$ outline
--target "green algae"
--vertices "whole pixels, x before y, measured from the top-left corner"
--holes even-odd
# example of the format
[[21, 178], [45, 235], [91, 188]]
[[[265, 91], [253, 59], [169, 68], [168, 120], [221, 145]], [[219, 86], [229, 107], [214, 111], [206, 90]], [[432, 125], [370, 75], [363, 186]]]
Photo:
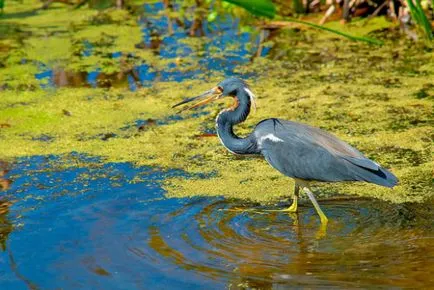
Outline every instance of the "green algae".
[[[46, 154], [60, 154], [76, 151], [105, 157], [105, 161], [129, 161], [141, 165], [150, 165], [168, 168], [180, 168], [190, 173], [211, 173], [211, 178], [175, 178], [167, 180], [166, 187], [170, 196], [219, 195], [240, 198], [248, 198], [257, 201], [273, 201], [290, 193], [291, 180], [281, 175], [260, 158], [233, 156], [222, 147], [216, 137], [200, 137], [203, 128], [214, 123], [214, 117], [222, 106], [213, 106], [206, 108], [211, 114], [178, 121], [140, 131], [134, 126], [126, 130], [122, 128], [138, 119], [160, 119], [175, 113], [169, 106], [185, 96], [186, 87], [193, 86], [189, 93], [193, 95], [205, 90], [216, 83], [217, 78], [208, 84], [195, 81], [183, 83], [161, 83], [150, 89], [143, 89], [136, 93], [121, 90], [73, 89], [64, 89], [51, 93], [39, 91], [20, 93], [3, 91], [0, 103], [1, 112], [0, 123], [10, 123], [10, 128], [0, 129], [2, 158]], [[397, 131], [389, 126], [390, 119], [396, 115], [396, 111], [387, 109], [390, 105], [413, 108], [420, 118], [428, 119], [432, 111], [432, 102], [411, 98], [411, 91], [418, 91], [418, 81], [404, 91], [385, 92], [377, 84], [366, 88], [366, 95], [370, 91], [378, 91], [388, 95], [388, 100], [372, 103], [361, 100], [355, 92], [360, 88], [356, 85], [345, 85], [347, 96], [344, 102], [340, 101], [342, 85], [328, 85], [323, 87], [318, 83], [305, 90], [290, 84], [279, 90], [277, 81], [259, 79], [250, 83], [258, 88], [258, 111], [244, 124], [237, 129], [241, 135], [246, 134], [261, 119], [271, 116], [301, 121], [327, 129], [364, 152], [370, 157], [392, 170], [400, 179], [401, 184], [392, 190], [370, 185], [354, 184], [318, 184], [317, 193], [336, 192], [381, 198], [395, 202], [422, 201], [432, 196], [432, 124], [418, 123]], [[118, 136], [105, 141], [94, 136], [106, 132], [112, 132]], [[35, 141], [31, 138], [46, 134], [54, 138], [52, 142]], [[330, 118], [330, 110], [335, 115], [343, 115], [347, 118]], [[303, 98], [292, 100], [292, 96], [301, 94]], [[65, 109], [71, 112], [69, 117], [61, 112]], [[322, 93], [326, 88], [329, 95]], [[281, 102], [287, 106], [277, 106]]]
[[[400, 180], [400, 185], [392, 190], [368, 184], [343, 183], [330, 185], [317, 183], [318, 194], [334, 192], [381, 198], [385, 200], [397, 202], [424, 201], [433, 195], [433, 162], [432, 158], [433, 126], [432, 120], [433, 104], [429, 102], [420, 103], [409, 97], [409, 93], [419, 87], [416, 80], [411, 88], [409, 83], [404, 90], [387, 91], [379, 85], [363, 86], [364, 94], [371, 92], [381, 92], [388, 95], [387, 101], [366, 101], [358, 96], [361, 86], [356, 84], [349, 85], [309, 83], [311, 88], [302, 89], [289, 85], [279, 88], [279, 81], [257, 80], [253, 87], [268, 88], [261, 93], [258, 101], [260, 105], [257, 115], [253, 116], [254, 123], [263, 118], [271, 116], [300, 121], [314, 125], [335, 133], [339, 137], [360, 149], [368, 156], [392, 170]], [[280, 196], [289, 194], [292, 185], [290, 180], [278, 174], [263, 160], [249, 158], [241, 160], [237, 157], [233, 157], [223, 150], [215, 149], [213, 156], [209, 154], [199, 166], [203, 168], [210, 166], [218, 175], [214, 178], [196, 181], [192, 180], [186, 181], [178, 178], [176, 185], [185, 189], [174, 191], [189, 195], [217, 193], [226, 196], [249, 198], [259, 201], [271, 201]], [[400, 111], [401, 121], [396, 115], [396, 110], [389, 110], [390, 106], [405, 108], [426, 122], [406, 122], [408, 111]], [[397, 133], [394, 127], [389, 125], [393, 121], [406, 124]], [[297, 100], [292, 99], [294, 95], [304, 96]], [[340, 94], [343, 87], [347, 93]], [[249, 129], [243, 128], [242, 132], [246, 133]], [[211, 146], [219, 146], [218, 141]], [[205, 142], [210, 143], [209, 138]]]
[[[204, 131], [214, 126], [214, 118], [230, 100], [202, 109], [209, 114], [191, 117], [191, 113], [183, 113], [183, 119], [156, 126], [150, 122], [140, 129], [134, 125], [136, 120], [165, 120], [177, 113], [170, 106], [188, 96], [193, 96], [215, 86], [222, 78], [220, 73], [212, 73], [207, 81], [161, 82], [134, 92], [123, 89], [66, 88], [41, 90], [33, 75], [38, 71], [37, 62], [68, 68], [75, 71], [90, 71], [99, 66], [106, 73], [121, 71], [123, 65], [131, 66], [143, 62], [149, 63], [157, 70], [175, 60], [158, 58], [151, 50], [138, 50], [135, 46], [141, 39], [140, 28], [131, 16], [123, 12], [111, 10], [101, 12], [85, 9], [69, 11], [59, 4], [53, 4], [52, 8], [24, 18], [5, 17], [8, 24], [19, 28], [13, 36], [0, 40], [7, 49], [0, 51], [0, 84], [6, 84], [0, 92], [0, 124], [8, 124], [0, 127], [0, 159], [11, 159], [22, 156], [53, 154], [67, 154], [72, 151], [104, 157], [104, 162], [125, 161], [164, 168], [180, 168], [193, 176], [188, 178], [170, 178], [164, 184], [168, 196], [221, 195], [227, 197], [248, 199], [260, 202], [274, 202], [290, 194], [293, 184], [292, 180], [280, 174], [260, 158], [233, 156], [224, 149], [216, 137], [201, 136]], [[379, 198], [394, 202], [420, 202], [433, 198], [433, 121], [432, 82], [434, 75], [434, 57], [429, 47], [404, 41], [387, 41], [383, 47], [374, 47], [366, 44], [356, 43], [304, 29], [300, 31], [284, 31], [266, 43], [274, 48], [269, 58], [256, 58], [251, 64], [236, 68], [239, 73], [256, 73], [258, 77], [247, 80], [258, 97], [258, 109], [247, 121], [236, 128], [237, 133], [246, 136], [261, 119], [275, 117], [303, 122], [328, 130], [359, 149], [368, 156], [394, 172], [400, 180], [400, 184], [392, 190], [373, 185], [348, 183], [314, 185], [316, 193], [325, 196], [338, 193]], [[205, 40], [196, 38], [185, 42], [197, 51], [191, 57], [175, 61], [181, 70], [190, 70], [196, 67]], [[348, 32], [363, 36], [390, 25], [383, 18], [364, 25], [360, 22], [347, 27]], [[29, 6], [15, 4], [5, 10], [5, 15], [22, 13], [36, 4], [32, 1], [23, 1]], [[132, 60], [114, 59], [109, 56], [116, 52], [136, 55]], [[89, 57], [83, 57], [84, 42], [92, 44], [93, 54]], [[216, 56], [225, 57], [225, 52], [216, 50]], [[195, 177], [197, 173], [205, 174], [208, 178]], [[49, 143], [40, 136], [50, 136]], [[19, 35], [22, 31], [27, 35], [24, 39]]]
[[[8, 44], [11, 48], [3, 52], [0, 48], [0, 61], [3, 57], [10, 66], [0, 67], [0, 82], [7, 82], [9, 87], [16, 88], [22, 88], [26, 85], [26, 81], [33, 80], [29, 75], [34, 75], [40, 64], [78, 72], [83, 71], [94, 71], [98, 69], [106, 73], [118, 72], [126, 69], [120, 64], [128, 63], [124, 57], [113, 59], [112, 53], [135, 54], [139, 55], [143, 52], [134, 46], [141, 41], [141, 31], [135, 18], [126, 11], [114, 9], [99, 11], [88, 9], [69, 9], [62, 4], [54, 3], [46, 10], [34, 11], [38, 6], [38, 1], [27, 1], [19, 4], [15, 3], [7, 7], [5, 15], [0, 18], [0, 32], [2, 27], [12, 27], [16, 30], [9, 29], [10, 34], [5, 41], [0, 38], [0, 46]], [[85, 43], [92, 48], [92, 55], [85, 57]], [[128, 59], [128, 61], [134, 60], [140, 63], [138, 59]]]

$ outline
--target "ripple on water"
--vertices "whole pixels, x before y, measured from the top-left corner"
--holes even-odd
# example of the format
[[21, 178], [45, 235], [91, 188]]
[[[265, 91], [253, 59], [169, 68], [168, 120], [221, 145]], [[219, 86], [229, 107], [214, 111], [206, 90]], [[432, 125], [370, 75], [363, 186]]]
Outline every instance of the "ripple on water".
[[[185, 288], [192, 289], [251, 288], [264, 289], [294, 287], [324, 287], [343, 288], [366, 287], [427, 287], [433, 283], [433, 217], [432, 204], [414, 205], [394, 205], [374, 200], [328, 200], [321, 203], [330, 220], [326, 234], [320, 227], [315, 212], [309, 204], [301, 204], [299, 215], [265, 211], [257, 205], [219, 198], [166, 199], [159, 183], [168, 176], [184, 176], [181, 171], [160, 171], [153, 168], [138, 168], [126, 163], [101, 164], [98, 159], [72, 155], [68, 157], [34, 157], [18, 161], [5, 176], [13, 181], [10, 188], [3, 193], [2, 206], [8, 208], [0, 213], [0, 222], [9, 226], [0, 228], [0, 235], [6, 250], [0, 253], [1, 280], [4, 287], [18, 289], [27, 285], [45, 288], [62, 288], [91, 287], [110, 289], [120, 286], [130, 289], [147, 287], [152, 289]], [[72, 160], [79, 166], [71, 167], [62, 166]]]
[[[199, 209], [191, 212], [190, 208], [180, 211], [172, 217], [171, 222], [160, 225], [154, 233], [163, 239], [167, 237], [166, 244], [171, 246], [172, 252], [166, 253], [165, 257], [177, 261], [170, 253], [189, 253], [188, 268], [201, 272], [205, 276], [212, 278], [216, 276], [224, 277], [230, 281], [234, 279], [251, 287], [257, 287], [256, 282], [261, 281], [270, 285], [278, 285], [282, 284], [299, 285], [348, 287], [365, 286], [412, 286], [415, 281], [410, 282], [425, 270], [432, 271], [433, 266], [418, 271], [406, 269], [411, 264], [426, 265], [425, 253], [433, 253], [429, 245], [432, 240], [432, 230], [418, 228], [404, 217], [396, 210], [396, 206], [372, 200], [353, 200], [325, 202], [324, 207], [331, 219], [326, 236], [322, 233], [313, 210], [309, 207], [302, 207], [299, 216], [282, 213], [254, 211], [237, 211], [242, 205], [224, 200], [201, 204]], [[429, 281], [417, 280], [422, 286]], [[171, 224], [177, 224], [174, 229]]]

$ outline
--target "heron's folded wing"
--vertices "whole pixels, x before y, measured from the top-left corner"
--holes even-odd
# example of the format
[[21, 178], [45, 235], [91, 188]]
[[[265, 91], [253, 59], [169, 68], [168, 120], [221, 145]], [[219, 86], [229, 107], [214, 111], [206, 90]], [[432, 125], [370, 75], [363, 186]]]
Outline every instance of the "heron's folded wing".
[[371, 160], [365, 157], [356, 149], [334, 136], [317, 128], [302, 124], [288, 121], [271, 119], [261, 123], [255, 130], [255, 134], [259, 143], [259, 147], [266, 160], [275, 168], [285, 175], [292, 177], [309, 180], [330, 181], [366, 181], [389, 187], [396, 185], [398, 180], [394, 175]]
[[262, 122], [255, 128], [255, 132], [261, 151], [268, 163], [285, 175], [292, 177], [309, 180], [331, 181], [350, 180], [361, 180], [357, 177], [350, 173], [351, 161], [342, 157], [344, 156], [366, 166], [372, 167], [374, 165], [362, 160], [363, 156], [359, 151], [332, 135], [320, 129], [303, 124], [294, 122], [276, 119], [269, 119]]
[[354, 157], [342, 155], [341, 157], [355, 165], [372, 170], [379, 170], [380, 166], [375, 162], [369, 159], [362, 157], [356, 158], [358, 157]]
[[273, 141], [272, 138], [263, 140], [261, 146], [261, 152], [270, 165], [285, 175], [291, 177], [308, 180], [332, 181], [345, 180], [349, 180], [350, 176], [347, 176], [348, 169], [346, 163], [341, 158], [330, 153], [330, 152], [307, 139], [301, 138], [285, 138], [280, 134], [276, 134], [276, 137]]

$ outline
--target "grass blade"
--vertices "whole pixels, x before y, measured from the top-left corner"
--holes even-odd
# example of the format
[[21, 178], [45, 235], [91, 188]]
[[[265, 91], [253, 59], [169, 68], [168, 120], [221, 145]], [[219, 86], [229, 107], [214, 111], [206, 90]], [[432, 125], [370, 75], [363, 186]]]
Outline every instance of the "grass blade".
[[420, 0], [415, 0], [416, 6], [413, 2], [413, 0], [407, 0], [407, 4], [409, 8], [412, 18], [417, 25], [419, 26], [424, 30], [425, 34], [429, 40], [433, 40], [433, 33], [431, 25], [425, 14], [421, 5]]
[[253, 14], [258, 16], [262, 16], [270, 18], [274, 18], [276, 11], [275, 5], [273, 4], [271, 0], [223, 0], [225, 1], [241, 7], [247, 10]]
[[351, 35], [340, 31], [323, 26], [297, 19], [285, 17], [284, 20], [285, 20], [289, 22], [297, 23], [312, 27], [318, 29], [330, 32], [344, 37], [354, 41], [361, 41], [377, 45], [383, 45], [383, 43], [381, 40], [365, 37], [360, 37]]

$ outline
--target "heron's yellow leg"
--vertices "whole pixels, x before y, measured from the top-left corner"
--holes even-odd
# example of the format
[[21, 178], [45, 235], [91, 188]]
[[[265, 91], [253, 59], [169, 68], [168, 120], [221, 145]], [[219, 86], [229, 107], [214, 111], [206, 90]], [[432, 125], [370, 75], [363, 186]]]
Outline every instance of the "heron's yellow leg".
[[293, 201], [291, 205], [287, 210], [289, 212], [297, 212], [298, 205], [298, 201], [299, 191], [300, 187], [296, 184], [295, 184], [293, 196]]
[[326, 237], [327, 235], [327, 224], [321, 223], [319, 228], [316, 233], [315, 236], [316, 239], [321, 239]]
[[259, 210], [255, 209], [246, 209], [240, 208], [226, 209], [227, 211], [231, 211], [248, 212], [246, 211], [258, 213], [269, 212], [281, 212], [296, 213], [298, 208], [298, 200], [300, 188], [300, 186], [296, 183], [294, 188], [293, 197], [293, 201], [290, 207], [284, 209], [270, 210], [263, 209]]
[[290, 207], [284, 209], [272, 210], [263, 210], [261, 211], [270, 212], [286, 212], [293, 213], [297, 212], [298, 204], [298, 200], [299, 192], [300, 188], [298, 184], [295, 184], [293, 195], [293, 201]]
[[328, 223], [328, 219], [324, 213], [321, 209], [319, 205], [312, 192], [306, 187], [303, 188], [303, 189], [306, 193], [314, 206], [319, 216], [322, 224], [325, 225]]

